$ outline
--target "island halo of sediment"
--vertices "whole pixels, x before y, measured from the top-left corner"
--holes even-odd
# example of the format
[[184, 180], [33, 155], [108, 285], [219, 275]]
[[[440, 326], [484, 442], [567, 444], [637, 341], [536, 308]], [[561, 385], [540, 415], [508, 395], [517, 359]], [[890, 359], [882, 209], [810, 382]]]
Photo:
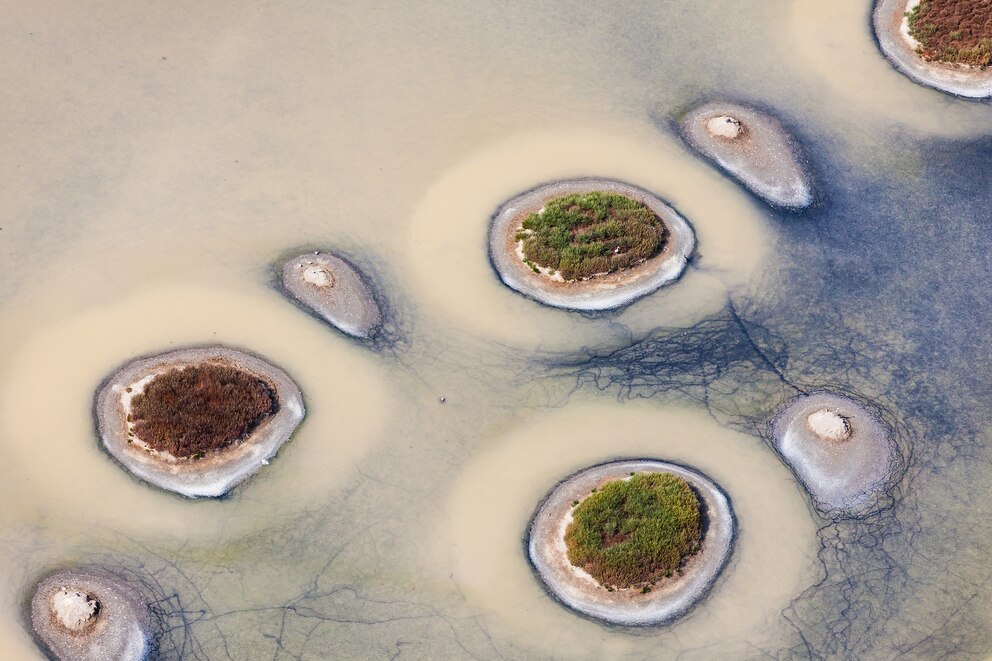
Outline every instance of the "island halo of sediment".
[[917, 51], [921, 45], [911, 34], [909, 16], [920, 3], [916, 0], [876, 0], [872, 13], [872, 24], [878, 45], [884, 56], [897, 70], [918, 83], [957, 96], [979, 99], [992, 97], [992, 66], [971, 66], [964, 64], [924, 59]]
[[327, 251], [317, 250], [293, 255], [279, 266], [282, 291], [317, 316], [347, 335], [361, 339], [370, 338], [382, 324], [382, 312], [370, 286], [357, 268], [341, 257]]
[[871, 509], [876, 497], [887, 489], [897, 462], [896, 448], [889, 429], [868, 407], [847, 396], [825, 392], [817, 392], [795, 398], [784, 407], [771, 423], [773, 442], [776, 449], [808, 492], [819, 510], [829, 515], [862, 514]]
[[[624, 306], [679, 278], [695, 246], [695, 236], [687, 221], [659, 197], [634, 185], [610, 179], [588, 178], [557, 181], [527, 191], [505, 202], [498, 208], [491, 221], [489, 235], [489, 253], [491, 262], [502, 282], [512, 289], [549, 306], [584, 311], [608, 310]], [[631, 265], [608, 272], [567, 279], [525, 256], [521, 235], [524, 223], [531, 215], [540, 214], [545, 205], [557, 199], [590, 194], [625, 198], [650, 211], [660, 226], [663, 240], [659, 242], [657, 251]]]
[[742, 183], [747, 188], [770, 204], [787, 209], [800, 210], [809, 206], [814, 200], [812, 179], [794, 137], [770, 114], [749, 106], [723, 101], [711, 101], [690, 111], [680, 122], [682, 136], [691, 147]]
[[[622, 626], [648, 626], [668, 623], [687, 613], [710, 589], [729, 559], [733, 547], [736, 531], [735, 519], [729, 499], [717, 485], [699, 472], [680, 465], [653, 459], [631, 459], [614, 461], [589, 467], [566, 478], [553, 488], [539, 505], [531, 520], [527, 537], [527, 552], [532, 568], [547, 590], [562, 604], [591, 618]], [[573, 509], [606, 485], [638, 475], [660, 473], [683, 479], [697, 498], [703, 526], [696, 553], [687, 556], [678, 570], [633, 587], [604, 586], [583, 569], [571, 564], [566, 536], [574, 520]]]
[[150, 653], [153, 635], [148, 608], [140, 594], [117, 576], [102, 567], [81, 567], [57, 572], [46, 577], [37, 586], [31, 600], [31, 625], [37, 639], [52, 657], [61, 661], [139, 661], [147, 658]]
[[221, 496], [263, 467], [293, 433], [305, 414], [301, 391], [291, 378], [282, 370], [256, 356], [231, 348], [218, 345], [180, 349], [130, 361], [106, 379], [96, 395], [95, 411], [100, 438], [107, 451], [130, 473], [156, 486], [191, 498]]

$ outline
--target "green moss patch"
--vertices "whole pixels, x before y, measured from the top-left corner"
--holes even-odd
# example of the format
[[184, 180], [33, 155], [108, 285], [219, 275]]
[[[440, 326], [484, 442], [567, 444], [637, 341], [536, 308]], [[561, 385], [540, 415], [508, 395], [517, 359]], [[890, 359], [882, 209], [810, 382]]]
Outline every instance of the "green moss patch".
[[596, 490], [573, 509], [573, 520], [566, 529], [565, 538], [569, 561], [589, 573], [601, 584], [610, 588], [648, 587], [648, 585], [679, 570], [686, 558], [698, 552], [701, 534], [701, 517], [699, 500], [686, 481], [670, 473], [640, 473], [628, 479], [610, 482]]
[[910, 34], [920, 43], [918, 54], [928, 61], [939, 61], [964, 64], [984, 68], [992, 63], [992, 4], [987, 0], [922, 0], [908, 15]]
[[169, 371], [156, 377], [132, 400], [130, 418], [134, 425], [134, 433], [152, 448], [183, 458], [199, 458], [210, 451], [222, 448], [246, 436], [277, 409], [275, 395], [269, 385], [252, 374], [232, 366], [208, 363]]
[[565, 195], [546, 202], [543, 212], [532, 214], [526, 218], [515, 238], [523, 243], [525, 261], [532, 269], [536, 266], [558, 271], [565, 280], [575, 280], [629, 268], [659, 253], [667, 241], [667, 230], [661, 219], [645, 204], [623, 195], [601, 192]]

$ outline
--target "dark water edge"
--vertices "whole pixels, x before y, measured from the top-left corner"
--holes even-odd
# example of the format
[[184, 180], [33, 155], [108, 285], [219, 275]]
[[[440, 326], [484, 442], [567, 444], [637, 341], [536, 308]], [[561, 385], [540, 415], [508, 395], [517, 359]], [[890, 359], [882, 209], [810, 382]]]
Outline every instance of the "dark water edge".
[[894, 176], [849, 163], [829, 138], [800, 135], [820, 175], [821, 200], [803, 214], [774, 213], [772, 220], [778, 238], [777, 261], [750, 292], [734, 294], [725, 311], [688, 330], [662, 329], [623, 348], [611, 347], [546, 360], [554, 375], [572, 374], [578, 387], [594, 387], [622, 398], [688, 398], [704, 405], [725, 424], [767, 437], [766, 420], [790, 394], [825, 388], [873, 401], [883, 412], [902, 450], [905, 471], [872, 515], [824, 523], [820, 533], [822, 580], [797, 597], [784, 614], [794, 629], [794, 641], [781, 649], [761, 651], [776, 658], [877, 658], [899, 653], [915, 658], [976, 658], [992, 652], [992, 633], [984, 626], [985, 607], [992, 593], [986, 559], [992, 548], [992, 488], [981, 476], [992, 460], [990, 371], [992, 306], [992, 139], [946, 141], [905, 137], [879, 146], [919, 158], [916, 171]]

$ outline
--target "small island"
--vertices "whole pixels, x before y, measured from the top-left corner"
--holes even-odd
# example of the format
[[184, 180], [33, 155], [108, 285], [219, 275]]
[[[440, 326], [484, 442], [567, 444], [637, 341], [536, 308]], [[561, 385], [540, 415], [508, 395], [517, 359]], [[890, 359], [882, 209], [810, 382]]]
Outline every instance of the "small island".
[[316, 250], [293, 255], [278, 264], [278, 289], [308, 311], [345, 334], [363, 340], [373, 337], [383, 323], [382, 310], [369, 283], [356, 267], [341, 257], [326, 251]]
[[833, 393], [817, 392], [794, 399], [772, 420], [771, 431], [775, 447], [811, 496], [817, 509], [828, 516], [862, 515], [874, 510], [878, 496], [888, 488], [897, 464], [896, 448], [887, 428], [866, 406], [849, 397]]
[[873, 26], [880, 46], [885, 56], [901, 72], [920, 83], [948, 93], [971, 98], [988, 98], [992, 95], [992, 10], [985, 0], [877, 0], [873, 14]]
[[780, 121], [767, 112], [745, 105], [723, 101], [712, 101], [689, 111], [680, 121], [681, 135], [692, 148], [739, 181], [744, 187], [773, 206], [798, 211], [810, 206], [814, 200], [812, 179], [797, 141], [785, 128]]
[[687, 222], [661, 199], [642, 189], [612, 180], [580, 179], [553, 183], [529, 191], [503, 204], [494, 216], [490, 230], [490, 258], [502, 281], [512, 288], [547, 305], [578, 310], [605, 310], [623, 306], [680, 277], [695, 244], [693, 233]]
[[528, 556], [537, 574], [551, 594], [567, 606], [590, 617], [625, 626], [661, 625], [685, 614], [710, 588], [729, 558], [735, 535], [734, 517], [727, 497], [712, 481], [697, 472], [675, 464], [653, 460], [622, 460], [590, 467], [560, 482], [538, 507], [529, 527]]
[[297, 427], [305, 414], [300, 390], [283, 371], [250, 354], [223, 346], [184, 349], [130, 362], [106, 380], [96, 397], [96, 417], [103, 446], [131, 473], [155, 485], [190, 497], [218, 497], [265, 465]]
[[111, 572], [101, 567], [82, 567], [57, 572], [43, 579], [36, 587], [31, 600], [31, 624], [35, 635], [43, 648], [57, 661], [141, 661], [150, 655], [153, 640], [152, 621], [145, 601], [137, 591]]

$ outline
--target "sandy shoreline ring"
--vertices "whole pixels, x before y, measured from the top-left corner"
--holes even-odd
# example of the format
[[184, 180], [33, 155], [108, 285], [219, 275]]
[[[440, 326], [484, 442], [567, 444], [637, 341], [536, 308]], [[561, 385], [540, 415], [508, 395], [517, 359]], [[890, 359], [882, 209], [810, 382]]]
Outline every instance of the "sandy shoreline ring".
[[872, 13], [872, 26], [879, 47], [886, 59], [899, 71], [916, 82], [943, 92], [963, 97], [978, 99], [992, 97], [992, 66], [982, 70], [978, 68], [948, 63], [926, 62], [915, 51], [916, 41], [908, 34], [906, 14], [919, 0], [876, 0]]
[[[550, 306], [583, 311], [607, 310], [622, 307], [678, 279], [695, 247], [695, 236], [688, 222], [661, 198], [646, 190], [633, 185], [610, 179], [589, 178], [565, 180], [542, 185], [514, 197], [501, 205], [492, 218], [489, 235], [489, 255], [492, 264], [503, 283], [522, 294]], [[668, 231], [668, 240], [660, 253], [633, 267], [607, 275], [573, 282], [552, 279], [546, 275], [534, 272], [519, 256], [516, 233], [527, 216], [540, 210], [549, 199], [563, 196], [590, 192], [606, 192], [627, 196], [648, 206], [664, 223]]]
[[[668, 623], [685, 614], [705, 596], [729, 560], [736, 534], [735, 518], [729, 499], [717, 485], [699, 472], [677, 464], [651, 459], [631, 459], [614, 461], [590, 467], [571, 475], [556, 485], [539, 505], [530, 523], [527, 538], [527, 554], [532, 567], [548, 591], [564, 605], [592, 618], [623, 626], [648, 626]], [[592, 490], [617, 479], [628, 479], [631, 473], [668, 472], [685, 479], [699, 497], [705, 523], [700, 552], [686, 560], [682, 575], [660, 580], [649, 592], [643, 593], [638, 589], [607, 590], [587, 573], [569, 563], [564, 538], [565, 530], [572, 519], [572, 502], [586, 498]]]
[[[95, 400], [95, 413], [100, 437], [106, 450], [130, 473], [156, 486], [189, 497], [219, 497], [252, 475], [273, 456], [301, 422], [305, 412], [302, 395], [298, 387], [284, 371], [253, 355], [223, 346], [210, 346], [182, 349], [132, 360], [116, 371], [101, 384]], [[219, 362], [247, 371], [270, 385], [276, 396], [278, 408], [275, 414], [267, 418], [243, 440], [198, 459], [177, 459], [168, 453], [153, 450], [134, 437], [129, 440], [130, 423], [128, 419], [130, 398], [138, 393], [156, 376], [177, 367], [186, 367], [204, 362]]]
[[[85, 567], [56, 572], [39, 582], [32, 597], [30, 619], [32, 628], [37, 638], [53, 657], [62, 661], [137, 661], [148, 658], [153, 637], [150, 615], [146, 604], [140, 594], [109, 571], [96, 567]], [[64, 622], [66, 616], [79, 616], [78, 626], [70, 628]], [[74, 598], [76, 594], [85, 596], [84, 602]], [[87, 602], [93, 602], [93, 607], [83, 608]]]

